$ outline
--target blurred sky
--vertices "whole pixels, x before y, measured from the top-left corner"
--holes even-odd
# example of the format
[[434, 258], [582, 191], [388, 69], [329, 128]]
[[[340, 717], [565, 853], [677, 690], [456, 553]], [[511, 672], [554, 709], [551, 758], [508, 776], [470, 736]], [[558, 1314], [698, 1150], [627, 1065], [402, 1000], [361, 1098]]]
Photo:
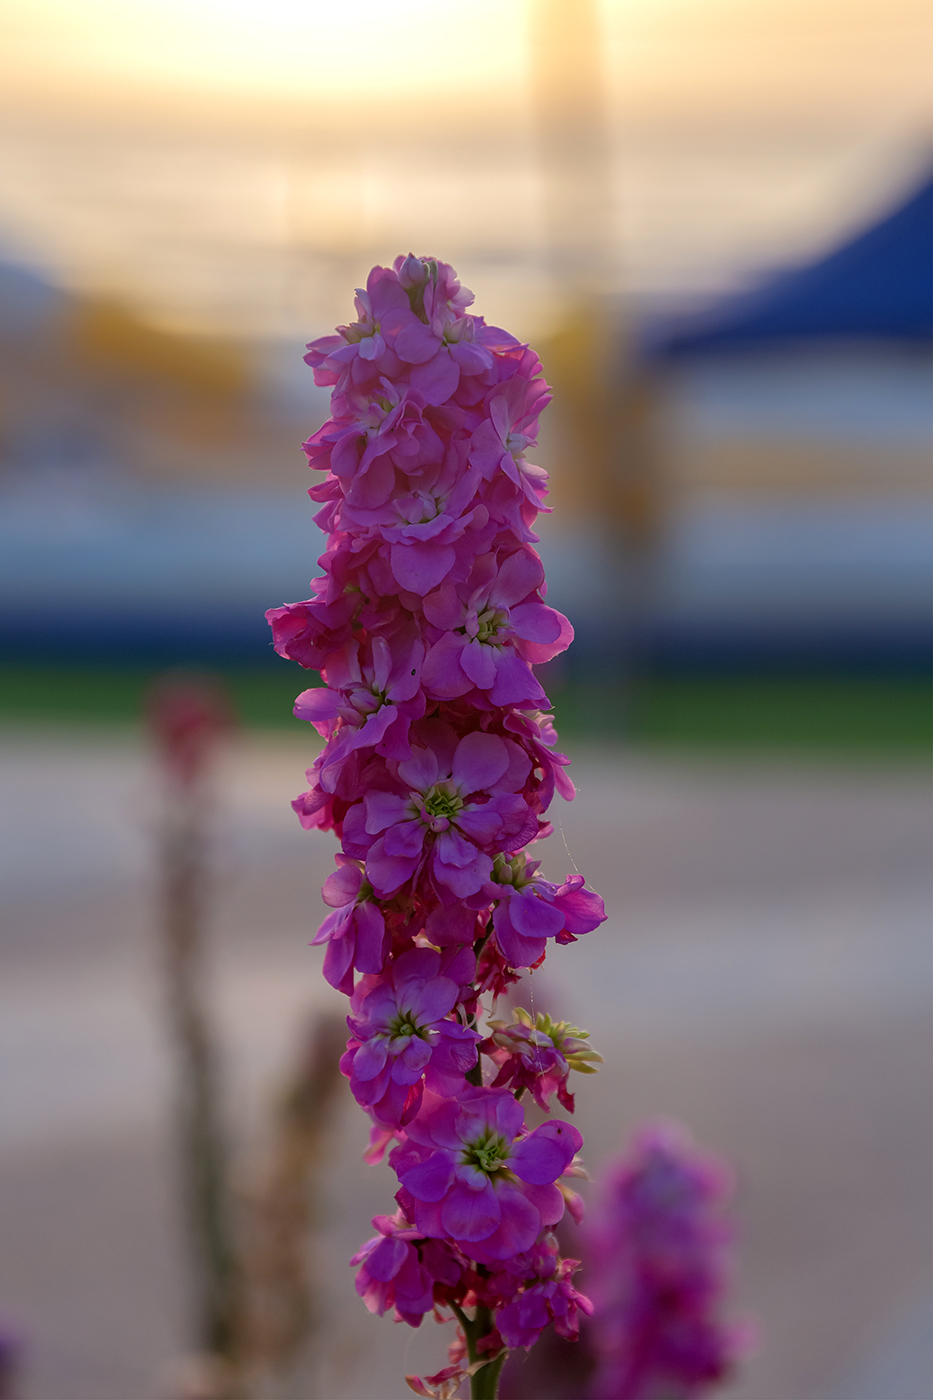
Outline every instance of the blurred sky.
[[[343, 0], [84, 0], [3, 0], [0, 4], [0, 247], [52, 270], [68, 286], [121, 294], [157, 322], [184, 329], [281, 336], [325, 326], [335, 311], [328, 288], [371, 260], [411, 246], [483, 268], [469, 279], [488, 315], [533, 336], [547, 319], [549, 287], [534, 259], [542, 244], [540, 194], [535, 165], [531, 58], [547, 0]], [[896, 195], [929, 153], [929, 56], [933, 14], [925, 0], [605, 0], [600, 8], [621, 284], [633, 297], [681, 297], [731, 284], [751, 271], [810, 253]]]

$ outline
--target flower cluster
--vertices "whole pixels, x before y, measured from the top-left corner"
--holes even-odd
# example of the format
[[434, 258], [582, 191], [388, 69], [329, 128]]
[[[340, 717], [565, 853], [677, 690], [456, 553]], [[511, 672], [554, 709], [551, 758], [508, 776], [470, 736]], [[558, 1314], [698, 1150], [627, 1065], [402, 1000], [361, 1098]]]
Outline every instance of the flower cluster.
[[310, 598], [268, 612], [277, 652], [319, 672], [324, 684], [300, 694], [294, 708], [326, 741], [293, 808], [306, 830], [334, 831], [342, 847], [322, 893], [332, 911], [318, 930], [327, 981], [350, 998], [350, 1037], [341, 1068], [373, 1125], [368, 1161], [388, 1156], [398, 1178], [398, 1215], [376, 1219], [378, 1234], [357, 1254], [357, 1288], [369, 1308], [417, 1326], [426, 1312], [448, 1307], [459, 1319], [471, 1366], [427, 1378], [437, 1394], [464, 1374], [494, 1367], [508, 1347], [529, 1347], [548, 1323], [568, 1337], [588, 1304], [570, 1283], [575, 1261], [559, 1259], [551, 1230], [568, 1206], [580, 1218], [579, 1199], [560, 1179], [575, 1174], [581, 1134], [556, 1119], [530, 1130], [519, 1100], [527, 1087], [545, 1109], [553, 1092], [572, 1113], [568, 1069], [593, 1069], [581, 1032], [560, 1023], [478, 1026], [484, 995], [494, 998], [545, 957], [549, 943], [571, 944], [605, 919], [602, 902], [576, 874], [556, 883], [543, 878], [528, 848], [551, 831], [546, 813], [555, 792], [573, 798], [544, 691], [532, 668], [565, 650], [573, 635], [566, 618], [549, 606], [534, 525], [547, 493], [545, 472], [525, 460], [549, 395], [538, 358], [526, 345], [466, 311], [473, 299], [447, 264], [410, 255], [371, 272], [356, 300], [357, 320], [308, 346], [316, 383], [331, 386], [331, 418], [303, 445], [319, 481], [309, 490], [328, 540]]
[[605, 1177], [602, 1197], [590, 1229], [588, 1280], [594, 1295], [595, 1311], [591, 1333], [598, 1364], [590, 1393], [594, 1400], [655, 1400], [659, 1396], [693, 1400], [730, 1376], [737, 1357], [749, 1347], [750, 1327], [723, 1322], [721, 1311], [728, 1274], [732, 1231], [723, 1211], [733, 1190], [731, 1173], [725, 1165], [698, 1153], [683, 1129], [665, 1122], [641, 1130], [631, 1149]]

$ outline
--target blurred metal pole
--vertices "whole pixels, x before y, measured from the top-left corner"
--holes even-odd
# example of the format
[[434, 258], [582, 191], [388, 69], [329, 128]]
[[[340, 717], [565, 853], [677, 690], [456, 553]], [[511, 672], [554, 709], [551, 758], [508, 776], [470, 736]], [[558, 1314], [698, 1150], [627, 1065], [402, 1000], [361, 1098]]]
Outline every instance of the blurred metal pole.
[[599, 15], [594, 0], [535, 0], [532, 10], [531, 49], [536, 132], [543, 188], [546, 249], [549, 266], [570, 297], [603, 296], [617, 266], [614, 230], [613, 176]]
[[[578, 650], [578, 656], [598, 678], [622, 683], [640, 668], [640, 644], [647, 616], [662, 509], [658, 456], [653, 443], [653, 394], [651, 384], [632, 361], [618, 291], [620, 261], [615, 210], [613, 162], [599, 16], [595, 0], [536, 0], [532, 13], [531, 52], [547, 261], [565, 305], [558, 329], [541, 348], [544, 369], [556, 392], [552, 412], [559, 442], [553, 488], [564, 519], [578, 517], [592, 540], [594, 557], [602, 557], [609, 584], [595, 613], [599, 635]], [[624, 697], [618, 692], [615, 702], [624, 709]]]

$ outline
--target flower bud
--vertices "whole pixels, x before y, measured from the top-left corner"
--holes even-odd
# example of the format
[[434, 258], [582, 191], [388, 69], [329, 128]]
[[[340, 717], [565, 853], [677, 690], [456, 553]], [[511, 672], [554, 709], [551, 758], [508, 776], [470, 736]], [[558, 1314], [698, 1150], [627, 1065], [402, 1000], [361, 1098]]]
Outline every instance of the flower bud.
[[407, 291], [417, 289], [424, 285], [428, 278], [428, 269], [423, 260], [409, 253], [398, 269], [399, 284]]

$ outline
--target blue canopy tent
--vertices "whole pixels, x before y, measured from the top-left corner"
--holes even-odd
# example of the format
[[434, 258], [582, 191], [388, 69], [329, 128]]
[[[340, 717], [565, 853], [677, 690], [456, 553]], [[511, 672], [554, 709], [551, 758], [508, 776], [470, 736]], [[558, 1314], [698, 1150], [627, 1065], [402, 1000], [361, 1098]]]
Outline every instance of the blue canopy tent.
[[[697, 517], [684, 543], [673, 534], [667, 545], [671, 578], [684, 558], [696, 556], [683, 604], [659, 613], [654, 623], [653, 648], [658, 658], [678, 666], [786, 666], [914, 669], [927, 666], [930, 652], [929, 519], [920, 501], [894, 496], [889, 500], [865, 498], [822, 502], [737, 499], [726, 508], [707, 503], [706, 537]], [[716, 383], [721, 403], [751, 383], [760, 398], [767, 383], [771, 417], [765, 432], [774, 430], [774, 403], [788, 391], [788, 419], [792, 418], [792, 384], [804, 378], [818, 397], [820, 365], [857, 347], [878, 358], [879, 371], [910, 361], [913, 385], [930, 383], [915, 360], [933, 345], [933, 180], [926, 178], [898, 207], [809, 265], [791, 269], [700, 312], [643, 326], [639, 340], [640, 359], [647, 372], [671, 370], [670, 384]], [[707, 576], [719, 591], [704, 611], [689, 605]], [[774, 609], [756, 608], [751, 599], [771, 578]], [[851, 441], [852, 428], [842, 415], [840, 442]], [[806, 375], [787, 376], [787, 366], [806, 365]], [[827, 395], [826, 419], [835, 413]]]
[[929, 179], [893, 212], [811, 265], [782, 273], [758, 288], [729, 298], [699, 315], [673, 323], [646, 328], [642, 340], [642, 352], [648, 360], [677, 358], [719, 350], [732, 351], [754, 344], [837, 338], [926, 343], [933, 341], [933, 179]]

